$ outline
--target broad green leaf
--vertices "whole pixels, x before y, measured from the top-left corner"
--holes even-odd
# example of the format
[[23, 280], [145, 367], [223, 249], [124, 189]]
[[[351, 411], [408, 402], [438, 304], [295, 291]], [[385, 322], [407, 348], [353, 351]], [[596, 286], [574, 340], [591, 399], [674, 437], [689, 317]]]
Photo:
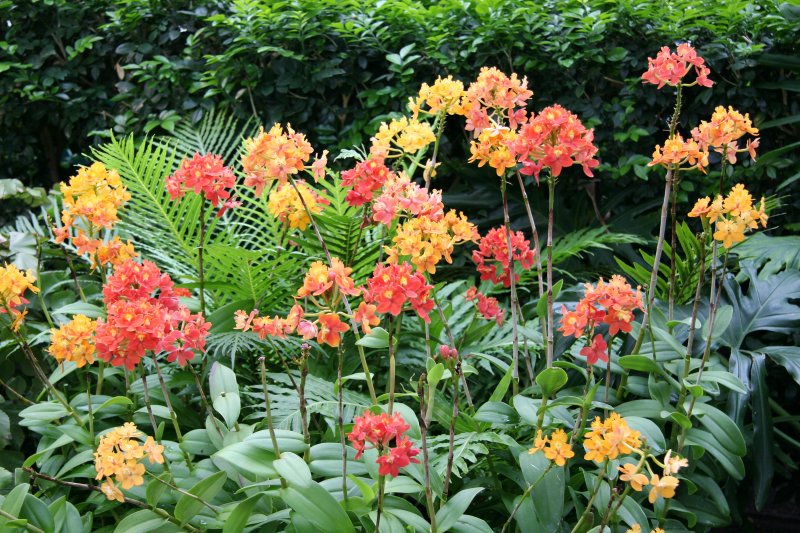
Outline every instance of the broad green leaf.
[[389, 347], [389, 333], [384, 329], [380, 327], [374, 327], [369, 333], [361, 337], [355, 344], [368, 348], [379, 349], [384, 349]]
[[133, 512], [120, 521], [116, 528], [114, 529], [114, 533], [151, 533], [157, 531], [160, 533], [175, 533], [183, 531], [182, 529], [151, 510], [146, 509]]
[[[188, 490], [189, 493], [208, 503], [213, 499], [222, 488], [227, 478], [225, 471], [219, 471], [207, 477], [196, 484], [192, 488]], [[188, 522], [193, 517], [204, 508], [203, 502], [183, 493], [178, 501], [175, 508], [174, 514], [177, 519], [184, 523]]]
[[714, 435], [716, 441], [733, 454], [740, 456], [744, 456], [746, 452], [746, 444], [739, 428], [733, 420], [724, 412], [709, 404], [702, 403], [695, 404], [694, 413], [702, 426], [706, 428], [710, 434]]
[[726, 449], [717, 442], [717, 437], [707, 431], [696, 428], [692, 428], [687, 431], [685, 444], [698, 446], [709, 452], [734, 479], [739, 480], [743, 479], [745, 471], [744, 464], [741, 457], [732, 453]]
[[563, 369], [552, 367], [544, 370], [537, 375], [535, 379], [536, 382], [542, 390], [543, 396], [550, 397], [567, 383], [568, 378], [566, 373]]
[[256, 505], [264, 494], [258, 493], [237, 504], [233, 511], [229, 514], [224, 524], [223, 533], [241, 533], [244, 529]]
[[209, 375], [209, 384], [212, 402], [214, 409], [222, 415], [229, 429], [233, 427], [238, 419], [241, 408], [241, 403], [238, 386], [235, 373], [225, 366], [215, 362], [212, 366]]
[[443, 532], [448, 531], [464, 514], [474, 498], [484, 489], [480, 487], [465, 489], [452, 496], [436, 513], [436, 517], [437, 529]]

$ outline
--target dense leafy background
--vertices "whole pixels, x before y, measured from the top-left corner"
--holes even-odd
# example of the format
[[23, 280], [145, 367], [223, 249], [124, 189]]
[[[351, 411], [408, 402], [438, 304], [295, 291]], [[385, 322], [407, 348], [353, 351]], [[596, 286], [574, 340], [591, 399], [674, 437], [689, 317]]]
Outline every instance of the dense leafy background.
[[[605, 199], [600, 209], [635, 203], [659, 189], [658, 184], [644, 185], [646, 157], [661, 139], [673, 96], [667, 91], [644, 90], [638, 77], [660, 46], [684, 40], [692, 41], [711, 66], [716, 85], [685, 110], [683, 124], [686, 128], [710, 114], [709, 104], [728, 104], [750, 113], [763, 128], [763, 153], [795, 143], [798, 137], [798, 8], [777, 2], [728, 0], [715, 3], [605, 0], [528, 2], [519, 0], [367, 1], [167, 0], [1, 1], [0, 18], [5, 34], [0, 44], [0, 114], [1, 178], [19, 178], [28, 185], [50, 185], [69, 175], [70, 168], [110, 129], [120, 133], [172, 130], [180, 119], [196, 122], [214, 106], [229, 108], [241, 117], [256, 115], [261, 122], [288, 121], [318, 144], [343, 147], [363, 143], [386, 113], [402, 109], [419, 84], [446, 73], [468, 80], [482, 65], [493, 65], [528, 76], [539, 108], [556, 100], [579, 114], [586, 123], [596, 126], [603, 166], [601, 182], [589, 192]], [[756, 165], [747, 176], [761, 180], [756, 192], [769, 192], [797, 177], [800, 169], [789, 157], [791, 148]], [[443, 150], [464, 151], [464, 133], [453, 129]], [[464, 169], [454, 168], [442, 175], [458, 182]], [[617, 198], [620, 184], [627, 188], [627, 196]]]

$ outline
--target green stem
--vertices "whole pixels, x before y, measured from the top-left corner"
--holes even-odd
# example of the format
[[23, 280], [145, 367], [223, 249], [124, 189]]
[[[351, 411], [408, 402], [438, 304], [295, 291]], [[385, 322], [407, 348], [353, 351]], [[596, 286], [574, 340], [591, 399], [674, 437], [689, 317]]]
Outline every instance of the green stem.
[[430, 386], [426, 382], [426, 377], [423, 373], [418, 383], [418, 394], [420, 405], [420, 413], [421, 419], [420, 424], [422, 449], [423, 455], [423, 467], [425, 487], [426, 505], [431, 526], [431, 533], [436, 533], [436, 520], [432, 489], [430, 479], [430, 468], [429, 453], [427, 443], [427, 436], [430, 419], [430, 410], [426, 406], [426, 398], [425, 389], [427, 385], [432, 403], [434, 394], [430, 390]]
[[[26, 522], [24, 526], [26, 530], [35, 533], [45, 533], [44, 530]], [[13, 521], [20, 520], [20, 518], [13, 515], [1, 509], [0, 510], [0, 516], [8, 520]], [[15, 529], [14, 527], [10, 529]]]
[[545, 470], [533, 484], [529, 485], [516, 505], [512, 511], [512, 512], [502, 528], [501, 533], [504, 533], [508, 528], [515, 516], [521, 506], [525, 500], [539, 483], [547, 474], [553, 467], [552, 461]]
[[[294, 179], [290, 176], [289, 181], [299, 198], [327, 260], [328, 264], [332, 267], [332, 257], [326, 244], [321, 234], [318, 226], [313, 215], [309, 209], [305, 200], [299, 190]], [[364, 373], [372, 404], [377, 405], [377, 398], [363, 347], [356, 341], [356, 346]], [[353, 317], [353, 311], [347, 295], [342, 294], [342, 300], [346, 311], [349, 316], [352, 329], [357, 341], [361, 338], [358, 332], [358, 326]]]
[[102, 394], [102, 389], [104, 378], [105, 362], [100, 359], [98, 367], [98, 380], [96, 386], [95, 394], [98, 395]]
[[606, 472], [607, 465], [607, 461], [605, 461], [600, 472], [598, 474], [597, 481], [584, 511], [581, 515], [578, 521], [571, 531], [571, 533], [576, 533], [582, 530], [585, 522], [588, 518], [588, 516], [591, 511], [593, 503], [598, 493]]
[[[277, 459], [281, 457], [281, 454], [273, 424], [270, 401], [266, 376], [265, 357], [259, 357], [260, 373], [265, 402], [265, 415], [275, 458]], [[286, 488], [288, 483], [281, 477], [281, 484], [282, 488]]]
[[519, 338], [517, 312], [518, 306], [518, 298], [515, 279], [516, 275], [513, 256], [513, 251], [511, 235], [510, 220], [508, 205], [506, 176], [501, 176], [501, 189], [508, 260], [508, 273], [510, 280], [512, 323], [512, 391], [513, 395], [517, 395], [519, 390]]
[[[441, 501], [443, 505], [447, 500], [452, 473], [454, 454], [455, 423], [459, 414], [459, 372], [455, 366], [452, 370], [454, 374], [452, 378], [453, 388], [453, 402], [452, 411], [449, 428], [449, 434], [448, 449], [447, 464], [443, 486], [443, 492]], [[457, 362], [456, 367], [459, 366]]]
[[388, 388], [388, 414], [391, 415], [393, 411], [394, 400], [395, 394], [396, 364], [394, 350], [393, 346], [394, 342], [393, 330], [392, 323], [393, 319], [390, 315], [388, 327], [388, 336], [389, 367]]
[[205, 199], [201, 197], [200, 214], [200, 232], [198, 250], [198, 264], [199, 286], [199, 294], [200, 310], [203, 317], [205, 318], [206, 314], [206, 309], [204, 287], [205, 287], [204, 266], [203, 256], [204, 252], [205, 236], [205, 227], [206, 223], [205, 216]]
[[198, 375], [192, 364], [187, 364], [188, 367], [193, 377], [202, 402], [205, 407], [208, 416], [211, 420], [220, 438], [224, 438], [224, 434], [219, 426], [214, 414], [211, 406], [206, 396]]
[[193, 464], [189, 455], [180, 444], [183, 442], [183, 437], [179, 425], [176, 412], [173, 408], [170, 398], [169, 391], [166, 386], [163, 376], [160, 370], [160, 366], [156, 357], [154, 356], [153, 358], [160, 387], [164, 396], [165, 402], [170, 414], [171, 421], [176, 434], [177, 439], [185, 461], [190, 472], [193, 470]]
[[553, 301], [553, 237], [554, 215], [554, 203], [556, 178], [550, 173], [547, 178], [548, 184], [548, 202], [547, 255], [546, 275], [547, 293], [547, 317], [546, 340], [546, 367], [551, 368], [554, 358], [554, 324]]

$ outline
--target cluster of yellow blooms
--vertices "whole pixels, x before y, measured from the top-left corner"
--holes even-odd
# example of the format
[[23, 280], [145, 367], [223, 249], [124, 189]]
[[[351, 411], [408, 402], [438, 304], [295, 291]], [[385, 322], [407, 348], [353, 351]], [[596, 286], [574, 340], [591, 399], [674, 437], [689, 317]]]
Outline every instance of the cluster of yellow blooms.
[[720, 194], [712, 203], [709, 197], [704, 197], [697, 201], [692, 210], [688, 213], [688, 217], [701, 217], [703, 222], [715, 225], [714, 239], [721, 242], [725, 248], [730, 248], [733, 244], [743, 241], [745, 237], [744, 232], [751, 229], [757, 229], [759, 225], [766, 227], [768, 216], [765, 211], [765, 201], [763, 196], [757, 209], [754, 205], [752, 197], [743, 184], [738, 184], [733, 187], [728, 195], [723, 198]]
[[[409, 120], [406, 116], [389, 122], [381, 124], [378, 131], [372, 139], [371, 154], [376, 157], [385, 158], [399, 157], [406, 153], [415, 153], [436, 140], [430, 124], [413, 119]], [[399, 148], [393, 148], [391, 144], [395, 145]]]
[[[661, 476], [652, 472], [649, 465], [644, 461], [638, 464], [627, 463], [619, 467], [621, 481], [628, 482], [633, 490], [641, 492], [645, 486], [651, 487], [647, 498], [652, 505], [658, 497], [673, 498], [679, 482], [678, 478], [672, 475], [677, 473], [682, 468], [688, 466], [688, 460], [672, 454], [670, 449], [664, 459], [664, 468]], [[642, 471], [642, 467], [646, 467], [650, 475], [649, 479]]]
[[[108, 170], [102, 163], [96, 162], [89, 167], [82, 167], [75, 176], [71, 177], [68, 183], [61, 183], [60, 189], [64, 197], [64, 207], [61, 218], [63, 227], [53, 229], [58, 244], [68, 239], [77, 249], [78, 255], [90, 254], [92, 268], [102, 265], [118, 265], [136, 256], [133, 246], [130, 242], [124, 243], [116, 236], [107, 242], [100, 239], [100, 232], [104, 229], [111, 229], [118, 221], [118, 210], [130, 199], [130, 195], [122, 183], [119, 174], [114, 170]], [[72, 228], [75, 232], [74, 236], [69, 232]]]
[[[641, 525], [637, 524], [636, 523], [633, 527], [626, 530], [626, 533], [642, 533]], [[665, 531], [661, 528], [657, 528], [650, 530], [650, 533], [665, 533]]]
[[[465, 93], [463, 83], [457, 80], [453, 80], [452, 75], [445, 78], [438, 78], [433, 86], [423, 83], [416, 99], [412, 97], [409, 98], [409, 109], [411, 110], [413, 119], [417, 119], [420, 112], [432, 115], [447, 114], [463, 114], [461, 107], [461, 100]], [[427, 106], [428, 110], [423, 110], [423, 106]]]
[[47, 351], [60, 363], [70, 361], [76, 363], [78, 368], [94, 363], [95, 346], [93, 337], [98, 322], [83, 315], [78, 314], [69, 322], [56, 329], [51, 329], [51, 343]]
[[29, 302], [23, 295], [28, 289], [35, 293], [39, 293], [39, 288], [34, 285], [35, 279], [32, 272], [29, 270], [25, 272], [21, 271], [13, 264], [7, 264], [0, 268], [0, 314], [8, 313], [12, 318], [12, 330], [17, 331], [26, 313], [25, 310], [20, 311], [15, 308]]
[[575, 454], [569, 441], [568, 436], [562, 429], [556, 429], [550, 437], [542, 437], [542, 432], [539, 430], [534, 440], [534, 445], [529, 451], [530, 455], [543, 450], [547, 459], [553, 462], [558, 466], [564, 466], [567, 460], [575, 456]]
[[477, 142], [471, 142], [470, 148], [471, 154], [469, 162], [478, 162], [478, 166], [481, 167], [488, 163], [490, 167], [494, 168], [498, 176], [502, 176], [508, 168], [512, 168], [517, 164], [517, 160], [511, 148], [518, 135], [515, 131], [505, 127], [490, 127], [482, 130], [478, 136]]
[[630, 454], [641, 447], [640, 432], [630, 428], [625, 420], [616, 413], [611, 413], [609, 417], [602, 421], [597, 416], [591, 425], [591, 429], [585, 436], [584, 445], [586, 449], [585, 459], [599, 462], [616, 459], [618, 456]]
[[468, 221], [465, 215], [454, 210], [450, 210], [441, 218], [436, 219], [425, 216], [409, 219], [397, 227], [392, 247], [385, 247], [389, 263], [397, 263], [400, 256], [407, 257], [419, 270], [434, 274], [436, 270], [436, 265], [444, 258], [448, 263], [452, 263], [451, 255], [455, 245], [470, 241], [476, 241], [479, 237], [476, 227]]
[[[328, 202], [314, 191], [309, 185], [301, 180], [296, 181], [297, 191], [287, 182], [280, 184], [270, 193], [267, 206], [269, 212], [290, 228], [304, 230], [308, 227], [310, 220], [308, 213], [317, 214], [321, 213]], [[302, 201], [298, 195], [298, 191], [302, 197]], [[303, 200], [308, 209], [303, 206]]]
[[148, 436], [143, 444], [139, 440], [143, 435], [133, 423], [128, 422], [122, 426], [113, 429], [103, 436], [94, 455], [97, 474], [96, 480], [106, 479], [101, 485], [101, 489], [108, 499], [124, 502], [124, 496], [117, 483], [125, 490], [144, 484], [145, 465], [141, 462], [145, 456], [150, 464], [158, 463], [163, 464], [164, 460], [163, 453], [164, 447], [156, 443], [152, 437]]

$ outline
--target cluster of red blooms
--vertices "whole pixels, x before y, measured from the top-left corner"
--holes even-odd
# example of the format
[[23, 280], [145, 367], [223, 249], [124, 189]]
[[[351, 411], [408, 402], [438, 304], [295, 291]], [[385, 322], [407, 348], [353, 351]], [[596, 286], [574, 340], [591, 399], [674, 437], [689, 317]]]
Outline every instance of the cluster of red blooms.
[[553, 177], [558, 177], [563, 169], [574, 164], [581, 166], [586, 176], [593, 177], [592, 169], [599, 165], [598, 160], [594, 158], [598, 150], [593, 143], [594, 129], [586, 129], [577, 116], [557, 104], [544, 109], [521, 126], [516, 140], [513, 144], [513, 151], [522, 164], [521, 173], [527, 175], [535, 175], [537, 182], [542, 168], [549, 168]]
[[375, 200], [373, 204], [373, 219], [377, 222], [389, 226], [402, 211], [413, 217], [425, 217], [435, 221], [444, 217], [444, 207], [442, 201], [442, 194], [440, 190], [428, 191], [411, 181], [407, 175], [393, 176], [385, 182], [381, 193]]
[[499, 122], [507, 122], [512, 129], [516, 129], [517, 125], [525, 122], [527, 100], [534, 94], [527, 86], [527, 78], [519, 79], [514, 73], [509, 77], [495, 67], [483, 67], [476, 81], [469, 86], [458, 110], [460, 114], [466, 117], [466, 131], [473, 131], [475, 136], [479, 135], [481, 131]]
[[[361, 289], [356, 287], [351, 277], [352, 269], [346, 266], [337, 258], [333, 258], [331, 267], [319, 261], [313, 263], [306, 274], [303, 285], [298, 291], [297, 299], [305, 298], [318, 305], [323, 310], [318, 313], [310, 314], [298, 303], [293, 306], [286, 318], [275, 316], [258, 317], [258, 309], [248, 312], [240, 310], [235, 313], [235, 328], [244, 331], [252, 330], [262, 339], [268, 336], [283, 338], [295, 332], [307, 340], [315, 338], [317, 342], [335, 347], [340, 344], [341, 334], [349, 330], [349, 326], [342, 321], [337, 313], [329, 310], [335, 308], [341, 294], [356, 295], [361, 294]], [[376, 317], [372, 316], [361, 317], [367, 325], [376, 325]], [[369, 316], [361, 307], [358, 309]], [[314, 321], [307, 319], [316, 317]]]
[[161, 272], [155, 264], [149, 261], [140, 263], [130, 260], [117, 267], [103, 289], [104, 302], [107, 308], [107, 319], [97, 321], [95, 340], [98, 358], [115, 366], [123, 366], [132, 371], [149, 350], [157, 353], [163, 351], [168, 354], [168, 362], [177, 361], [182, 366], [194, 357], [196, 350], [204, 350], [206, 336], [211, 325], [199, 314], [191, 314], [185, 306], [180, 305], [178, 297], [190, 295], [186, 289], [176, 288], [168, 275]]
[[210, 153], [201, 156], [198, 152], [190, 159], [184, 159], [173, 175], [166, 178], [166, 189], [173, 200], [180, 198], [188, 191], [192, 191], [196, 194], [201, 194], [216, 208], [221, 206], [217, 216], [221, 216], [228, 209], [236, 207], [241, 204], [231, 199], [231, 193], [236, 183], [236, 177], [232, 169], [225, 166], [221, 157]]
[[710, 87], [714, 84], [708, 77], [710, 70], [704, 63], [704, 59], [698, 56], [695, 49], [687, 43], [683, 43], [677, 46], [677, 52], [673, 52], [667, 47], [662, 47], [655, 59], [648, 57], [648, 69], [642, 76], [644, 82], [655, 84], [659, 90], [666, 84], [674, 87], [682, 84], [682, 80], [693, 68], [696, 74], [696, 81], [690, 85], [699, 85], [705, 87]]
[[[474, 250], [472, 258], [476, 264], [481, 280], [489, 280], [494, 283], [502, 283], [504, 287], [510, 287], [511, 281], [511, 269], [509, 265], [509, 254], [505, 226], [500, 226], [489, 231], [480, 241], [478, 250]], [[529, 241], [525, 239], [522, 231], [511, 232], [511, 241], [512, 253], [514, 262], [519, 262], [523, 269], [528, 270], [533, 266], [535, 259], [535, 252], [530, 247]], [[515, 282], [519, 279], [518, 274], [514, 273]], [[498, 264], [501, 268], [498, 275]]]
[[[392, 415], [382, 413], [378, 415], [365, 411], [362, 417], [355, 417], [353, 431], [348, 434], [348, 438], [357, 452], [355, 458], [359, 459], [366, 449], [377, 449], [379, 457], [376, 462], [379, 466], [379, 475], [384, 476], [389, 475], [395, 477], [399, 476], [399, 469], [407, 466], [411, 463], [420, 463], [415, 457], [421, 451], [413, 447], [413, 443], [404, 434], [410, 427], [405, 421], [400, 414], [396, 412]], [[394, 446], [390, 445], [394, 439]]]
[[[572, 335], [579, 339], [587, 330], [591, 336], [596, 325], [605, 324], [609, 327], [609, 336], [614, 336], [621, 331], [627, 333], [632, 330], [633, 313], [637, 309], [643, 309], [642, 296], [638, 286], [635, 292], [622, 276], [614, 275], [608, 284], [601, 279], [596, 286], [586, 283], [584, 297], [580, 300], [574, 311], [569, 311], [562, 305], [562, 317], [560, 331], [566, 336]], [[608, 362], [605, 350], [607, 345], [602, 335], [597, 334], [594, 338], [592, 344], [582, 349], [580, 354], [587, 357], [589, 364], [594, 364], [598, 359]]]
[[433, 287], [428, 284], [422, 274], [412, 272], [412, 267], [409, 263], [377, 265], [372, 276], [368, 281], [364, 296], [365, 302], [376, 305], [377, 313], [390, 313], [394, 316], [399, 315], [406, 302], [410, 303], [412, 307], [427, 323], [430, 319], [428, 314], [434, 307], [434, 301], [429, 297]]
[[360, 162], [352, 169], [342, 172], [341, 177], [342, 186], [353, 188], [348, 193], [345, 199], [351, 205], [356, 207], [372, 201], [374, 197], [374, 193], [378, 191], [389, 178], [395, 175], [384, 163], [383, 158], [371, 157], [361, 162]]
[[495, 320], [498, 326], [502, 326], [504, 320], [505, 310], [500, 308], [499, 301], [493, 297], [488, 297], [479, 292], [476, 287], [470, 287], [467, 291], [465, 297], [467, 301], [477, 300], [476, 305], [483, 318], [487, 320]]

